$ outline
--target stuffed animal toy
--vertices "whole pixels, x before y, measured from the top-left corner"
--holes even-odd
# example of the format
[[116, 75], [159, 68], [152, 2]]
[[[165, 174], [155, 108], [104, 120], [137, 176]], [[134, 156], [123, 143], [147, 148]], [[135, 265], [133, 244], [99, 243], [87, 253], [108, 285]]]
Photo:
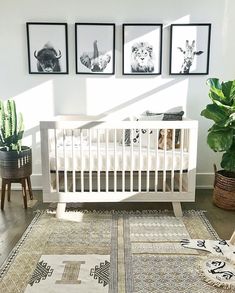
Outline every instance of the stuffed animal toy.
[[161, 129], [159, 134], [158, 147], [160, 149], [164, 149], [165, 145], [164, 147], [165, 141], [165, 134], [166, 136], [166, 148], [167, 150], [172, 149], [172, 140], [173, 130], [168, 128], [166, 132], [165, 129]]

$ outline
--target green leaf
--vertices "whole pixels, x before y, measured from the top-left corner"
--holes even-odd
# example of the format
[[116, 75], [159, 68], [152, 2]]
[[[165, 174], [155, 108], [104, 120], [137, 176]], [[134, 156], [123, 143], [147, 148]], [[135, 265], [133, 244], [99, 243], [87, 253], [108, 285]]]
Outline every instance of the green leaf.
[[235, 96], [235, 80], [233, 81], [222, 82], [222, 90], [225, 97], [227, 97], [227, 99], [231, 102], [232, 102]]
[[207, 80], [207, 84], [211, 87], [217, 88], [218, 89], [222, 89], [221, 85], [218, 78], [208, 78]]
[[211, 131], [210, 131], [207, 137], [207, 142], [211, 149], [215, 151], [216, 152], [220, 152], [229, 150], [232, 145], [233, 141], [233, 129], [226, 129], [228, 130], [223, 129], [225, 130]]
[[224, 96], [224, 92], [223, 94], [221, 83], [220, 85], [219, 79], [215, 78], [212, 78], [207, 80], [207, 83], [210, 87], [209, 96], [212, 100], [213, 102], [214, 100], [223, 101], [227, 99]]
[[226, 132], [226, 128], [217, 124], [215, 124], [207, 131], [209, 132], [214, 131], [212, 132], [223, 131], [225, 130]]
[[233, 125], [233, 124], [235, 121], [235, 113], [232, 113], [229, 117], [229, 119], [225, 122], [224, 127], [229, 127], [234, 128]]
[[206, 106], [206, 110], [205, 108], [200, 114], [206, 118], [213, 120], [216, 123], [224, 123], [229, 118], [228, 111], [227, 111], [224, 109], [215, 104], [210, 104]]
[[224, 169], [228, 171], [235, 172], [235, 152], [233, 151], [229, 151], [225, 153], [224, 153], [222, 157], [221, 166]]
[[231, 111], [234, 111], [235, 107], [234, 102], [232, 99], [228, 98], [223, 95], [219, 95], [211, 91], [210, 93], [209, 91], [209, 96], [213, 103], [217, 104], [218, 105]]
[[220, 84], [219, 79], [215, 78], [212, 78], [207, 80], [207, 83], [210, 87], [209, 96], [212, 101], [217, 104], [222, 106], [222, 105], [235, 108], [234, 107], [235, 105], [234, 101], [235, 95], [235, 81], [231, 81], [223, 82]]

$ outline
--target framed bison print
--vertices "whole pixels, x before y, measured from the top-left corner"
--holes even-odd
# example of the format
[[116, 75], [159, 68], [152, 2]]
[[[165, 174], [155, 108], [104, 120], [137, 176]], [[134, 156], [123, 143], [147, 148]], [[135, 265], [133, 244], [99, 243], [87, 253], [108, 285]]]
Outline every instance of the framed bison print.
[[197, 24], [171, 24], [170, 43], [170, 75], [204, 75], [208, 74], [209, 70], [210, 41], [211, 29], [211, 24], [205, 23], [201, 23]]
[[162, 46], [162, 24], [123, 24], [123, 51], [122, 49], [123, 57], [123, 75], [157, 75], [161, 74], [161, 68]]
[[27, 31], [28, 58], [29, 73], [34, 74], [68, 74], [68, 53], [67, 30], [67, 23], [49, 23], [29, 22], [26, 23]]
[[114, 74], [115, 70], [115, 24], [109, 23], [75, 23], [75, 39], [76, 67], [76, 74], [103, 74], [110, 75]]

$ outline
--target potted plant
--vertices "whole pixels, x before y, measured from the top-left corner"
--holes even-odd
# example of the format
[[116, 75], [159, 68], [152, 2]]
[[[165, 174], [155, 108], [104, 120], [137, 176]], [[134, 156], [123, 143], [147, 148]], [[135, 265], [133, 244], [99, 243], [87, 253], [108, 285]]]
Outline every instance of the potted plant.
[[208, 131], [207, 142], [210, 148], [216, 152], [223, 152], [221, 163], [222, 170], [217, 171], [215, 166], [215, 178], [213, 196], [213, 200], [216, 205], [222, 208], [233, 210], [235, 210], [235, 80], [231, 81], [221, 82], [216, 78], [210, 78], [206, 81], [210, 88], [209, 91], [209, 97], [211, 101], [201, 113], [201, 115], [213, 121], [214, 123]]
[[22, 112], [17, 115], [15, 101], [9, 98], [5, 103], [0, 100], [0, 174], [1, 178], [8, 179], [14, 179], [25, 178], [29, 177], [32, 173], [32, 157], [31, 148], [26, 146], [22, 146], [22, 140], [24, 132], [24, 128]]

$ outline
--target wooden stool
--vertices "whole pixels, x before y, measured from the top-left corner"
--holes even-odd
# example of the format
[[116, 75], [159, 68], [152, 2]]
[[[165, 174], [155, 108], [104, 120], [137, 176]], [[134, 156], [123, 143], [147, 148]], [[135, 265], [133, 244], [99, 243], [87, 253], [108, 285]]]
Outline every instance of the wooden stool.
[[26, 182], [27, 182], [29, 194], [31, 200], [33, 199], [33, 195], [31, 185], [30, 175], [29, 177], [19, 178], [10, 179], [2, 178], [2, 182], [1, 201], [1, 210], [4, 210], [4, 206], [5, 196], [6, 187], [7, 185], [7, 189], [8, 201], [10, 201], [11, 189], [11, 183], [21, 183], [22, 187], [22, 193], [24, 205], [24, 208], [27, 209], [27, 199]]

